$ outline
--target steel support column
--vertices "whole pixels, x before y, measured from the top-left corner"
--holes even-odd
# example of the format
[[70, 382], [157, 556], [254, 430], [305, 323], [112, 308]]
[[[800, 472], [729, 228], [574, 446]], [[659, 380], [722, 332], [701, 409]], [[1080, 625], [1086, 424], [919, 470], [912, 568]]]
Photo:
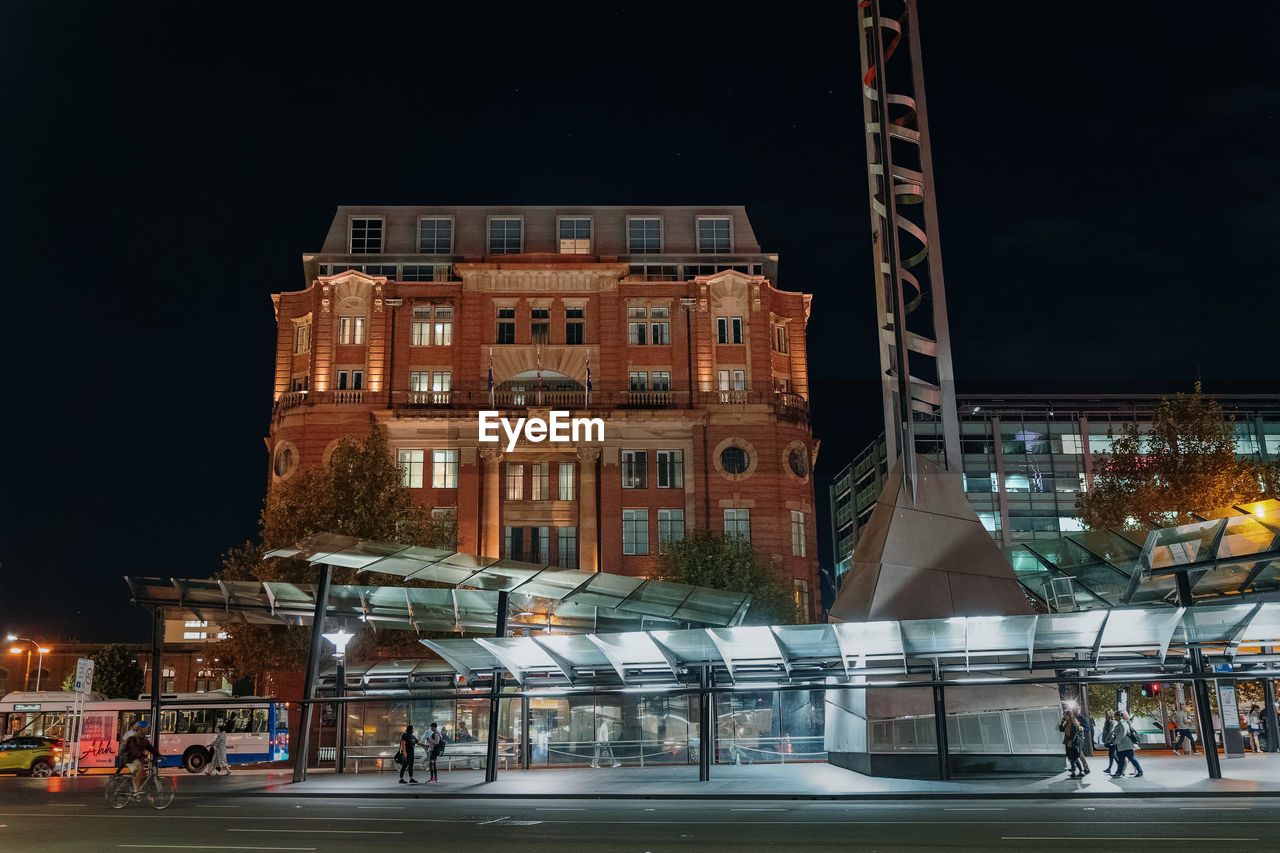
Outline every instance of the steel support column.
[[[1275, 698], [1275, 680], [1270, 678], [1262, 678], [1261, 683], [1264, 699], [1263, 722], [1267, 735], [1267, 752], [1278, 752], [1280, 745], [1280, 724], [1278, 720]], [[1272, 647], [1264, 647], [1263, 651], [1267, 654], [1272, 654]]]
[[935, 734], [938, 764], [938, 779], [948, 781], [951, 777], [949, 765], [949, 748], [946, 718], [945, 693], [942, 684], [942, 674], [936, 660], [934, 666], [934, 678], [935, 684], [932, 689], [935, 721]]
[[[490, 701], [490, 711], [486, 757], [485, 783], [496, 782], [498, 752], [499, 716], [499, 706], [503, 679], [500, 665], [493, 673]], [[499, 591], [497, 606], [495, 638], [506, 637], [508, 617], [509, 591]]]
[[163, 607], [157, 605], [153, 608], [152, 617], [152, 631], [151, 646], [152, 662], [151, 685], [151, 735], [154, 745], [159, 749], [161, 721], [162, 651], [164, 631], [164, 614]]
[[530, 706], [529, 697], [525, 696], [521, 698], [521, 736], [520, 765], [522, 769], [526, 770], [530, 769], [531, 760], [530, 723]]
[[[1196, 708], [1196, 714], [1200, 725], [1201, 743], [1205, 756], [1210, 779], [1222, 779], [1221, 769], [1212, 717], [1207, 681], [1200, 679], [1193, 681], [1192, 690]], [[1186, 572], [1178, 572], [1175, 576], [1178, 604], [1183, 607], [1191, 607], [1194, 603], [1189, 578]], [[1199, 674], [1205, 670], [1202, 652], [1197, 646], [1190, 649], [1191, 672]]]
[[700, 744], [699, 759], [699, 781], [703, 782], [710, 781], [710, 772], [711, 758], [716, 745], [713, 737], [710, 701], [711, 703], [709, 667], [703, 665], [699, 671], [699, 740]]
[[[345, 773], [345, 763], [344, 756], [345, 752], [347, 712], [345, 703], [340, 701], [335, 704], [335, 723], [336, 727], [335, 748], [335, 774], [341, 774]], [[339, 656], [336, 661], [336, 696], [341, 700], [345, 695], [345, 663], [344, 656]]]
[[292, 782], [304, 782], [307, 774], [307, 764], [312, 724], [315, 705], [309, 701], [314, 699], [320, 664], [321, 646], [333, 567], [328, 564], [321, 564], [314, 612], [307, 667], [304, 684], [303, 697], [306, 702], [303, 707], [292, 776]]

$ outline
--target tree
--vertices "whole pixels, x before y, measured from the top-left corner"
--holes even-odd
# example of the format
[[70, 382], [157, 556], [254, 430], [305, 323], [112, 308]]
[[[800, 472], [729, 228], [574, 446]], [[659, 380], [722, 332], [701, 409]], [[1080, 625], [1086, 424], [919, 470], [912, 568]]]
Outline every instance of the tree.
[[[143, 671], [132, 655], [122, 644], [110, 644], [102, 647], [88, 656], [94, 663], [92, 690], [99, 693], [111, 699], [136, 699], [142, 692], [144, 677]], [[72, 671], [68, 673], [61, 687], [64, 692], [74, 692], [76, 672]]]
[[1093, 454], [1093, 489], [1077, 497], [1077, 512], [1087, 528], [1125, 527], [1150, 529], [1188, 523], [1197, 520], [1191, 513], [1259, 500], [1275, 493], [1280, 482], [1280, 467], [1237, 457], [1234, 418], [1225, 415], [1217, 402], [1203, 394], [1198, 382], [1193, 393], [1162, 400], [1149, 433], [1141, 433], [1136, 423], [1128, 423], [1107, 434], [1114, 440], [1110, 453]]
[[749, 593], [752, 597], [745, 624], [791, 624], [808, 615], [798, 613], [794, 598], [794, 591], [768, 562], [754, 550], [746, 539], [735, 536], [719, 536], [703, 531], [693, 531], [682, 540], [663, 543], [665, 551], [660, 558], [661, 579], [733, 592]]
[[[225, 580], [250, 580], [266, 582], [314, 583], [317, 571], [305, 561], [262, 557], [269, 550], [292, 545], [313, 533], [329, 532], [369, 539], [442, 548], [457, 548], [456, 519], [434, 519], [429, 510], [415, 503], [401, 484], [401, 469], [392, 458], [382, 433], [375, 425], [364, 440], [344, 439], [334, 450], [327, 465], [310, 468], [271, 488], [260, 516], [260, 536], [226, 552], [218, 577]], [[219, 656], [230, 664], [238, 676], [262, 677], [273, 671], [304, 667], [309, 632], [273, 625], [233, 625], [228, 638], [219, 642]], [[367, 643], [395, 650], [420, 649], [415, 638], [377, 634], [361, 625], [351, 648]], [[393, 585], [403, 582], [397, 577], [365, 573], [358, 576], [353, 568], [334, 568], [332, 582], [336, 585]]]

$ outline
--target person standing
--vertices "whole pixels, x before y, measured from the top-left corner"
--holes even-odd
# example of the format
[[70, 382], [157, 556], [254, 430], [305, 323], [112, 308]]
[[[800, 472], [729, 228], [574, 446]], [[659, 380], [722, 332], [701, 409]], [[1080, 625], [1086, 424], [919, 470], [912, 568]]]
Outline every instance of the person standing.
[[414, 774], [415, 748], [420, 742], [414, 734], [414, 729], [413, 725], [407, 725], [400, 739], [400, 764], [399, 783], [403, 784], [407, 781], [403, 778], [407, 769], [409, 774], [409, 783], [417, 783]]
[[205, 775], [229, 775], [230, 771], [227, 756], [226, 736], [231, 727], [228, 722], [217, 732], [214, 742], [209, 746], [212, 756], [209, 766], [204, 770]]
[[1260, 722], [1259, 707], [1256, 703], [1251, 706], [1246, 719], [1248, 736], [1254, 753], [1261, 753], [1259, 738], [1260, 730]]
[[437, 723], [433, 721], [430, 725], [430, 733], [426, 741], [429, 761], [429, 782], [438, 782], [438, 770], [437, 763], [439, 756], [444, 752], [444, 736], [439, 732]]
[[1111, 737], [1114, 730], [1117, 724], [1112, 710], [1106, 710], [1101, 743], [1107, 748], [1108, 756], [1108, 765], [1104, 773], [1110, 775], [1116, 762], [1116, 750]]
[[1181, 757], [1182, 753], [1182, 745], [1184, 740], [1189, 741], [1192, 754], [1197, 754], [1195, 735], [1192, 727], [1192, 718], [1186, 707], [1180, 707], [1176, 713], [1177, 727], [1176, 732], [1178, 739], [1174, 747], [1174, 755]]
[[602, 718], [597, 734], [591, 767], [598, 769], [601, 758], [606, 752], [612, 767], [620, 767], [620, 762], [616, 758], [610, 743], [610, 733], [607, 720]]
[[1071, 710], [1067, 709], [1063, 711], [1063, 716], [1058, 727], [1063, 734], [1063, 740], [1066, 757], [1070, 766], [1069, 778], [1082, 778], [1086, 773], [1080, 761], [1080, 748], [1083, 743], [1083, 734], [1082, 729]]
[[1113, 742], [1115, 746], [1119, 764], [1111, 778], [1121, 778], [1124, 774], [1124, 770], [1127, 762], [1131, 762], [1137, 772], [1133, 774], [1135, 778], [1144, 775], [1141, 767], [1135, 756], [1134, 750], [1139, 742], [1138, 736], [1133, 727], [1131, 715], [1125, 711], [1119, 712], [1120, 718], [1113, 733]]
[[1093, 743], [1093, 725], [1091, 720], [1080, 713], [1076, 711], [1075, 718], [1081, 729], [1082, 736], [1080, 748], [1080, 762], [1083, 768], [1083, 773], [1087, 774], [1091, 772], [1087, 759], [1085, 745]]

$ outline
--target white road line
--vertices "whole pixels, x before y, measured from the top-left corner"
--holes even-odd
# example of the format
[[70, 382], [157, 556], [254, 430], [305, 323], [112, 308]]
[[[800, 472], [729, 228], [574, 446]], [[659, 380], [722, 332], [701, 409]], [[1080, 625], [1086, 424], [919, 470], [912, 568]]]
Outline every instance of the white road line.
[[140, 844], [119, 844], [118, 848], [170, 849], [191, 849], [246, 850], [269, 851], [316, 851], [316, 847], [287, 847], [233, 846], [195, 845]]
[[[1169, 837], [1161, 840], [1176, 842], [1211, 842], [1220, 841], [1257, 842], [1259, 838], [1233, 837]], [[1080, 835], [1072, 836], [1001, 836], [1001, 840], [1055, 840], [1080, 841]], [[1087, 839], [1095, 840], [1151, 841], [1146, 837], [1124, 836], [1098, 836], [1090, 834]]]
[[[308, 829], [263, 829], [227, 828], [226, 832], [253, 833], [297, 833], [308, 834], [313, 833], [336, 834], [404, 834], [403, 831], [350, 830]], [[319, 820], [324, 818], [315, 818]]]
[[540, 807], [534, 809], [537, 811], [585, 811], [585, 808], [552, 807], [548, 807], [544, 808]]
[[953, 808], [944, 808], [944, 811], [1006, 811], [1008, 808], [996, 807], [957, 807]]
[[481, 822], [479, 825], [485, 825], [498, 822], [507, 819], [511, 816], [507, 815], [508, 816], [502, 816], [489, 820]]
[[729, 811], [736, 812], [752, 812], [773, 811], [778, 812], [787, 811], [787, 808], [777, 808], [766, 807], [762, 808], [730, 808]]
[[1179, 807], [1179, 810], [1193, 810], [1216, 811], [1228, 810], [1235, 811], [1244, 811], [1251, 810], [1247, 807], [1207, 807]]

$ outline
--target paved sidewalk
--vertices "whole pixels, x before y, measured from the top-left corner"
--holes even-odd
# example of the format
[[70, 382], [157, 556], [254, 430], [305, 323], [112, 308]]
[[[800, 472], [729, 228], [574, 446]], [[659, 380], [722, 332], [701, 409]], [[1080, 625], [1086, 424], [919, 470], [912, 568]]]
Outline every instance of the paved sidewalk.
[[[1144, 777], [1113, 780], [1105, 776], [1106, 755], [1091, 759], [1092, 773], [1080, 780], [1067, 778], [1066, 771], [1050, 777], [1023, 775], [995, 778], [970, 778], [947, 781], [892, 779], [866, 776], [823, 763], [774, 765], [712, 766], [712, 782], [699, 783], [697, 766], [550, 769], [500, 771], [497, 783], [484, 784], [482, 771], [441, 771], [438, 784], [399, 785], [395, 772], [382, 772], [336, 775], [330, 770], [311, 771], [305, 783], [292, 784], [288, 771], [239, 771], [221, 779], [179, 772], [173, 775], [179, 793], [197, 796], [253, 796], [331, 798], [481, 798], [650, 799], [1040, 799], [1069, 797], [1280, 796], [1280, 755], [1254, 755], [1222, 760], [1224, 779], [1210, 782], [1203, 756], [1176, 758], [1164, 752], [1140, 756]], [[71, 780], [21, 780], [26, 785], [47, 786], [49, 791], [90, 791], [101, 788], [106, 777], [86, 776]]]

